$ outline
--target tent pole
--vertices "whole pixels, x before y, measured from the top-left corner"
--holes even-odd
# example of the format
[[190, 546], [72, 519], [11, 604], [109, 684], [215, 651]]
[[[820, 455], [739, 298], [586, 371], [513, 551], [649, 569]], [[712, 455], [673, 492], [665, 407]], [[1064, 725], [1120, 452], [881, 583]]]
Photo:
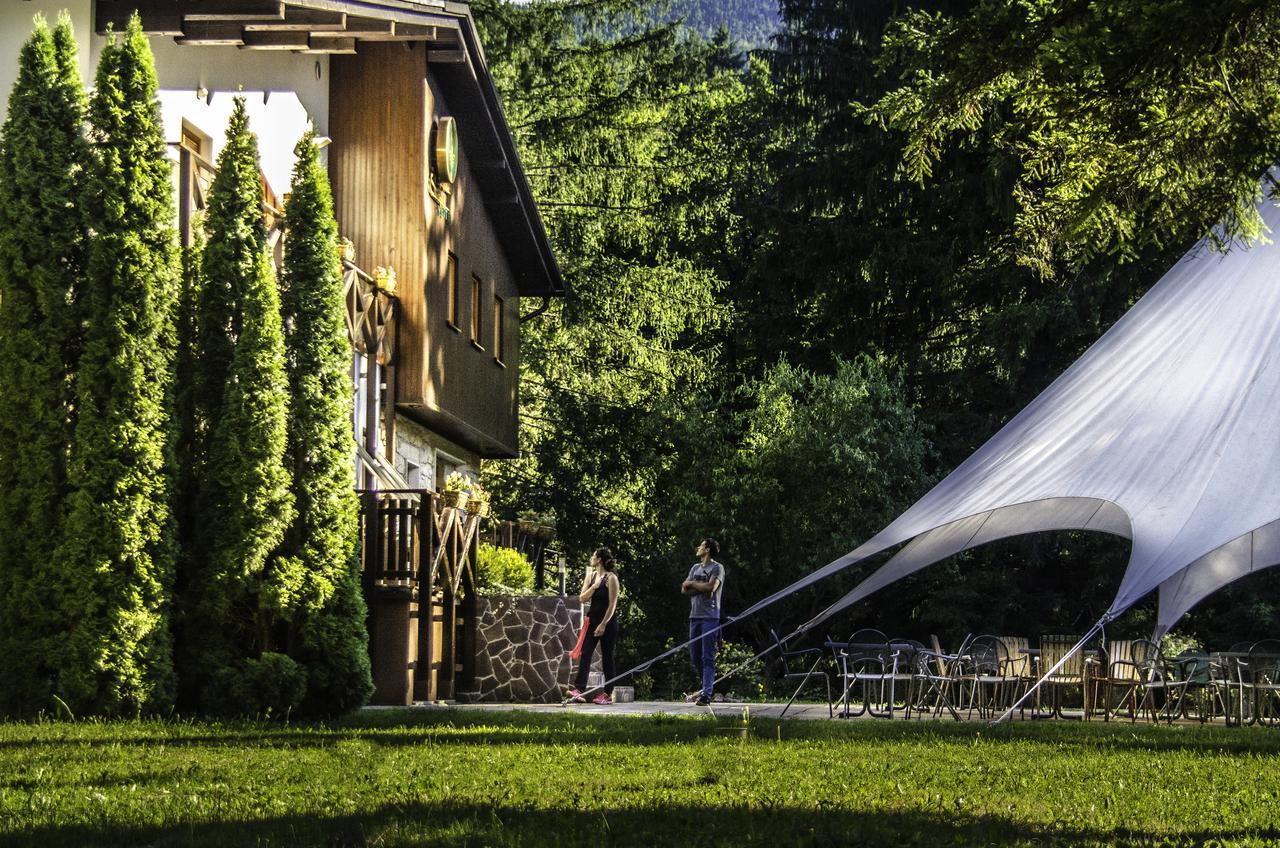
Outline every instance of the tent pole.
[[1012, 714], [1036, 692], [1047, 679], [1053, 675], [1073, 656], [1080, 651], [1087, 642], [1100, 632], [1112, 616], [1109, 612], [1101, 618], [1070, 651], [1069, 651], [1011, 706], [1001, 716], [990, 722], [988, 726], [993, 727], [1011, 718]]

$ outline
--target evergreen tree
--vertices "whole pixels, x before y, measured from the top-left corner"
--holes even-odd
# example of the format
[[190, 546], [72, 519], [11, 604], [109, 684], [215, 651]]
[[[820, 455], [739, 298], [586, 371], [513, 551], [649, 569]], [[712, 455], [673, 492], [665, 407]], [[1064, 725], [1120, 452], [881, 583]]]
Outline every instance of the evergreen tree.
[[62, 632], [64, 623], [49, 614], [49, 565], [53, 561], [67, 489], [66, 450], [71, 438], [71, 377], [79, 342], [75, 303], [85, 263], [81, 179], [88, 152], [83, 133], [84, 95], [72, 29], [65, 17], [52, 33], [42, 17], [36, 19], [34, 32], [20, 53], [19, 71], [0, 140], [0, 364], [0, 460], [0, 713], [25, 712], [45, 706], [50, 675], [45, 640]]
[[289, 475], [285, 465], [287, 390], [279, 296], [266, 249], [257, 143], [250, 131], [243, 98], [237, 98], [210, 193], [197, 332], [200, 373], [196, 403], [205, 430], [197, 465], [198, 484], [195, 550], [187, 553], [192, 572], [185, 581], [183, 648], [184, 689], [202, 709], [217, 712], [257, 711], [250, 700], [260, 671], [263, 678], [281, 673], [277, 661], [258, 662], [272, 643], [276, 592], [261, 591], [269, 556], [280, 544], [294, 514]]
[[70, 452], [70, 477], [76, 483], [52, 580], [66, 636], [58, 641], [56, 692], [77, 712], [130, 713], [163, 709], [172, 702], [173, 684], [168, 609], [173, 564], [171, 504], [171, 428], [168, 414], [174, 341], [172, 331], [179, 272], [170, 162], [166, 156], [151, 49], [135, 14], [122, 38], [112, 39], [103, 49], [90, 110], [93, 155], [88, 172], [88, 222], [92, 232], [83, 296], [84, 342], [76, 376], [77, 424]]
[[306, 712], [338, 714], [363, 704], [372, 690], [364, 604], [359, 582], [356, 552], [358, 503], [354, 492], [350, 414], [353, 392], [349, 374], [350, 353], [343, 322], [342, 272], [337, 253], [338, 232], [328, 177], [319, 159], [313, 133], [308, 131], [295, 148], [296, 162], [286, 216], [285, 266], [282, 298], [291, 404], [288, 426], [288, 457], [298, 513], [286, 537], [283, 553], [273, 564], [269, 585], [275, 595], [275, 605], [291, 623], [290, 654], [306, 667], [308, 678]]

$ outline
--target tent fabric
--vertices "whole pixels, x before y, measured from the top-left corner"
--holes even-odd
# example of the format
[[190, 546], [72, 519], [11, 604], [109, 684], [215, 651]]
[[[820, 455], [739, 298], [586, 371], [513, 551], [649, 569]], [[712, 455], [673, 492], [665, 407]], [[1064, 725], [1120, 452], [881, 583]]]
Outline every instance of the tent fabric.
[[[831, 574], [905, 542], [911, 542], [853, 590], [803, 626], [801, 632], [889, 584], [940, 559], [995, 539], [1042, 530], [1083, 529], [1111, 533], [1132, 539], [1130, 559], [1115, 598], [1102, 620], [1111, 620], [1148, 593], [1161, 587], [1160, 627], [1167, 627], [1207, 593], [1257, 568], [1280, 563], [1280, 441], [1273, 430], [1280, 416], [1280, 248], [1273, 244], [1223, 252], [1213, 250], [1207, 238], [1193, 248], [1087, 352], [982, 447], [893, 522], [862, 546], [744, 611], [744, 616]], [[1280, 226], [1280, 209], [1265, 201], [1259, 210], [1270, 231]]]

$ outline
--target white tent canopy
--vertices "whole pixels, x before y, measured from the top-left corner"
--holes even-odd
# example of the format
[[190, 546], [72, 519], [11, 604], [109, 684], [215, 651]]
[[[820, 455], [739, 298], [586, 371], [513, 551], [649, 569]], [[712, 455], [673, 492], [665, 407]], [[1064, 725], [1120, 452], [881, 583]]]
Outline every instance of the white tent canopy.
[[[910, 543], [848, 594], [802, 628], [806, 629], [900, 578], [965, 549], [1005, 537], [1045, 530], [1078, 529], [1112, 533], [1132, 539], [1131, 558], [1105, 621], [1114, 618], [1150, 591], [1160, 588], [1159, 632], [1164, 632], [1194, 604], [1230, 581], [1280, 562], [1280, 260], [1280, 246], [1273, 244], [1216, 253], [1205, 240], [1192, 249], [1119, 321], [1074, 364], [972, 456], [887, 527], [856, 550], [746, 610], [744, 616], [833, 573], [904, 542]], [[1270, 230], [1280, 229], [1280, 209], [1265, 201], [1260, 210]]]

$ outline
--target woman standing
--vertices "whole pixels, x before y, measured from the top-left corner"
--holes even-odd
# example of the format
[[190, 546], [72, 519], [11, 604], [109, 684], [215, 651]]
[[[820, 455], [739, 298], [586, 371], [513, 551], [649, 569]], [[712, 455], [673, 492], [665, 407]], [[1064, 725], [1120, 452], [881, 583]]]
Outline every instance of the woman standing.
[[[584, 702], [582, 693], [586, 688], [593, 654], [597, 643], [601, 646], [602, 662], [605, 679], [610, 682], [616, 673], [614, 655], [619, 626], [615, 615], [620, 585], [614, 567], [613, 556], [608, 548], [599, 548], [593, 554], [578, 598], [581, 603], [589, 605], [584, 615], [581, 651], [575, 684], [569, 691], [570, 700]], [[592, 703], [603, 705], [612, 703], [613, 686], [611, 682], [592, 699]]]

